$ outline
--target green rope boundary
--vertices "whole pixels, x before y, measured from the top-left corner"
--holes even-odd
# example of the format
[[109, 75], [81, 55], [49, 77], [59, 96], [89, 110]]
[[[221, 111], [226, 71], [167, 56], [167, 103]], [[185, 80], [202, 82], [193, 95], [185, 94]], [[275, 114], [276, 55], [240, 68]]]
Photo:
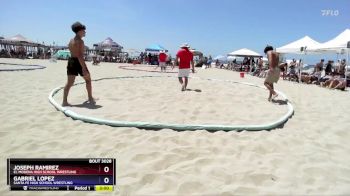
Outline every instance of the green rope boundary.
[[[149, 68], [154, 68], [157, 66], [149, 65], [136, 65], [132, 66], [126, 65], [127, 66], [123, 65], [125, 66], [119, 66], [119, 69], [135, 71], [143, 72], [160, 73], [178, 73], [178, 71], [168, 70], [165, 71], [167, 72], [161, 72], [161, 71], [157, 69], [158, 70], [152, 69], [154, 70], [147, 70], [137, 69], [142, 67], [142, 68], [146, 67]], [[159, 67], [160, 69], [160, 66]]]
[[[285, 94], [281, 92], [276, 90], [280, 97], [284, 98], [286, 100], [288, 109], [287, 113], [278, 119], [272, 122], [266, 124], [250, 125], [222, 125], [190, 124], [171, 124], [155, 122], [135, 122], [121, 121], [109, 120], [98, 118], [91, 117], [78, 114], [64, 107], [63, 107], [54, 100], [54, 95], [65, 87], [57, 87], [51, 91], [48, 98], [50, 103], [58, 110], [75, 120], [80, 120], [85, 122], [116, 127], [133, 127], [147, 129], [170, 129], [182, 131], [189, 130], [194, 131], [194, 130], [223, 131], [244, 131], [242, 130], [251, 131], [270, 130], [281, 126], [291, 118], [294, 113], [294, 109], [292, 105], [288, 100]], [[173, 76], [127, 76], [125, 77], [111, 77], [96, 79], [91, 81], [97, 81], [115, 79], [142, 78], [165, 77], [171, 77], [176, 78]], [[212, 81], [228, 82], [232, 84], [241, 84], [259, 88], [266, 89], [265, 87], [249, 83], [233, 81], [229, 80], [209, 79], [199, 78], [202, 79]], [[80, 82], [73, 85], [78, 85], [83, 84], [86, 82]]]

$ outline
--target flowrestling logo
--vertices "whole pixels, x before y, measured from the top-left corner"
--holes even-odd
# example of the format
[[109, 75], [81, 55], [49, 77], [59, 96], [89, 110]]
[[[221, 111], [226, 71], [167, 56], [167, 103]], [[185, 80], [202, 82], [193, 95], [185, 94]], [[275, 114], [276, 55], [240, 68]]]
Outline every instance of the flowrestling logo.
[[337, 10], [323, 9], [325, 10], [321, 10], [321, 15], [324, 16], [339, 16], [340, 13], [339, 10]]

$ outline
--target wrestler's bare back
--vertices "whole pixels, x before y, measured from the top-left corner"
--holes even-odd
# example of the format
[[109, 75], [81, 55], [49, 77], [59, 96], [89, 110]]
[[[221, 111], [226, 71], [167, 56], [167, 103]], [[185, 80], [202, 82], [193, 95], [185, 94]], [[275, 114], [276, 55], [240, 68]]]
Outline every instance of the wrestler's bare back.
[[83, 56], [84, 52], [84, 41], [81, 39], [74, 37], [76, 38], [71, 39], [68, 46], [72, 57], [74, 57], [78, 58]]
[[278, 66], [279, 58], [279, 57], [278, 53], [277, 53], [273, 51], [269, 51], [267, 55], [268, 55], [269, 64], [270, 68], [274, 68], [273, 69], [277, 67]]

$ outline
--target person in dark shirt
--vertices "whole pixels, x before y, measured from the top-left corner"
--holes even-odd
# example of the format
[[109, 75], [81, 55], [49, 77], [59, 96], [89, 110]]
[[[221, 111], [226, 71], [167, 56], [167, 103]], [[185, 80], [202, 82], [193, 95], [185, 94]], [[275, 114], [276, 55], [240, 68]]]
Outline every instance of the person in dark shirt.
[[330, 74], [332, 71], [332, 61], [329, 60], [327, 64], [326, 63], [325, 73], [326, 75], [330, 75]]

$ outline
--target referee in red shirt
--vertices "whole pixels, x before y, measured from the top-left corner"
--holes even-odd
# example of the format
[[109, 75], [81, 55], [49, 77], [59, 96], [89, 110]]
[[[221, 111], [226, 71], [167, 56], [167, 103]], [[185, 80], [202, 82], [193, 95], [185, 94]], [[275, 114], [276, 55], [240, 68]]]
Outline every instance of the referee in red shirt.
[[[188, 78], [190, 73], [191, 67], [192, 65], [192, 70], [193, 74], [195, 72], [194, 65], [193, 56], [192, 52], [189, 51], [189, 45], [187, 44], [182, 44], [180, 47], [182, 48], [177, 52], [176, 59], [176, 64], [179, 65], [179, 70], [178, 77], [179, 81], [182, 86], [181, 90], [184, 91], [186, 90], [188, 82]], [[184, 78], [184, 82], [183, 80]]]
[[164, 72], [162, 71], [166, 72], [166, 62], [167, 56], [165, 52], [166, 51], [161, 50], [159, 54], [159, 65], [161, 68], [161, 72]]

